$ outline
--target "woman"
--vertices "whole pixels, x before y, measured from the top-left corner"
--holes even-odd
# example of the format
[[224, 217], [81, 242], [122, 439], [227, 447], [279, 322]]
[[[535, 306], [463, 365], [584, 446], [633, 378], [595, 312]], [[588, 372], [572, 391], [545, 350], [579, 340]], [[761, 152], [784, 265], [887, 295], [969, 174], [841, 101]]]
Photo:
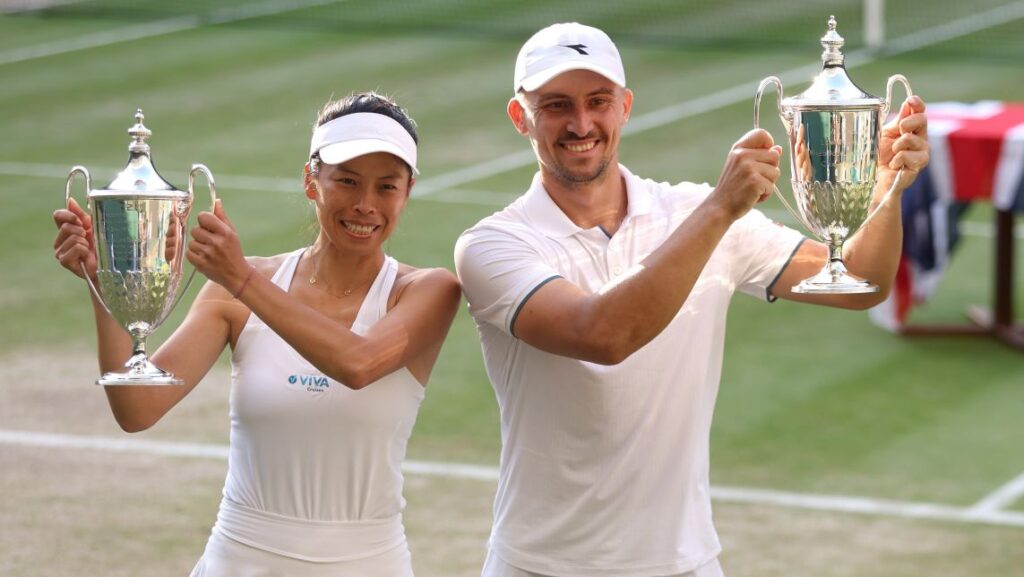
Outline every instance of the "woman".
[[[183, 323], [153, 355], [153, 363], [185, 380], [182, 387], [106, 387], [115, 420], [128, 432], [150, 428], [203, 378], [227, 344], [232, 347], [231, 438], [229, 468], [218, 517], [205, 551], [191, 575], [204, 577], [323, 576], [400, 576], [413, 575], [401, 515], [404, 504], [400, 466], [427, 381], [458, 306], [461, 291], [453, 274], [445, 269], [418, 269], [397, 262], [382, 249], [407, 203], [416, 172], [417, 136], [413, 122], [397, 104], [375, 93], [361, 93], [327, 104], [318, 117], [305, 170], [305, 193], [315, 207], [320, 229], [313, 246], [268, 258], [244, 258], [235, 230], [219, 201], [212, 212], [201, 213], [187, 250], [187, 259], [210, 280], [198, 295]], [[95, 278], [96, 267], [89, 216], [73, 201], [53, 215], [59, 230], [54, 246], [62, 266], [80, 275], [82, 261]], [[132, 353], [128, 336], [95, 300], [101, 372], [119, 368]]]

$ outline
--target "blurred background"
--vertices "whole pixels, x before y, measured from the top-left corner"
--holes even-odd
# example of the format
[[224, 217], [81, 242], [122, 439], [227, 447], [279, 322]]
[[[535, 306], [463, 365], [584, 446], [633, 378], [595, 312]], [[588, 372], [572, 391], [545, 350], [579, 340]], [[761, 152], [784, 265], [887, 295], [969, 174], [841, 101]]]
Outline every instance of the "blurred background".
[[[0, 308], [0, 575], [186, 575], [200, 554], [213, 522], [226, 467], [228, 356], [186, 400], [150, 431], [130, 436], [116, 428], [96, 379], [92, 314], [84, 282], [61, 269], [52, 256], [52, 211], [60, 207], [67, 172], [77, 163], [91, 169], [94, 188], [104, 187], [123, 166], [135, 109], [144, 109], [155, 164], [165, 178], [184, 189], [192, 162], [209, 166], [248, 255], [275, 255], [310, 243], [313, 220], [300, 184], [315, 112], [330, 98], [370, 88], [395, 97], [419, 123], [421, 179], [387, 251], [412, 265], [452, 267], [452, 247], [459, 233], [520, 195], [536, 169], [528, 143], [513, 130], [504, 114], [517, 49], [534, 31], [553, 22], [574, 20], [604, 28], [619, 45], [636, 101], [620, 158], [634, 173], [659, 180], [715, 182], [730, 145], [751, 127], [754, 92], [762, 77], [780, 75], [790, 96], [802, 91], [820, 67], [820, 39], [831, 13], [845, 39], [849, 76], [867, 92], [884, 96], [887, 77], [900, 72], [928, 103], [1024, 102], [1024, 2], [1007, 0], [814, 0], [538, 1], [432, 0], [385, 2], [364, 0], [162, 1], [0, 0]], [[879, 329], [866, 314], [781, 303], [769, 306], [738, 295], [730, 314], [725, 366], [711, 442], [716, 521], [725, 549], [722, 559], [727, 575], [1024, 576], [1024, 355], [992, 339], [980, 337], [907, 338]], [[409, 448], [406, 522], [418, 576], [477, 575], [485, 553], [499, 446], [497, 408], [480, 359], [476, 330], [464, 309], [459, 314], [433, 375]], [[910, 312], [909, 324], [963, 323], [967, 305], [992, 303], [993, 207], [984, 201], [964, 205], [959, 241], [933, 297]], [[153, 349], [178, 325], [203, 278], [149, 342]], [[780, 142], [785, 136], [769, 95], [761, 121]], [[1024, 307], [1024, 278], [1018, 257], [1013, 303]], [[797, 226], [773, 198], [763, 208], [773, 218]], [[210, 199], [201, 185], [195, 205], [205, 211]], [[84, 184], [78, 180], [73, 195], [84, 204]]]

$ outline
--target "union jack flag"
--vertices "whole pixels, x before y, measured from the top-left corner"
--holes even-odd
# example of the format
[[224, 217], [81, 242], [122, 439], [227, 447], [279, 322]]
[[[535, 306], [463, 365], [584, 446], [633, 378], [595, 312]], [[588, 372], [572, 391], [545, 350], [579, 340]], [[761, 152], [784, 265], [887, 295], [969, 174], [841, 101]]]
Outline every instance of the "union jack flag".
[[929, 142], [931, 150], [930, 165], [903, 194], [902, 201], [904, 236], [902, 257], [893, 289], [887, 301], [869, 311], [872, 321], [888, 330], [899, 331], [905, 324], [910, 310], [934, 294], [952, 252], [959, 240], [958, 221], [970, 203], [978, 201], [992, 202], [996, 209], [1024, 212], [1024, 105], [982, 100], [974, 104], [958, 103], [929, 104], [927, 109]]

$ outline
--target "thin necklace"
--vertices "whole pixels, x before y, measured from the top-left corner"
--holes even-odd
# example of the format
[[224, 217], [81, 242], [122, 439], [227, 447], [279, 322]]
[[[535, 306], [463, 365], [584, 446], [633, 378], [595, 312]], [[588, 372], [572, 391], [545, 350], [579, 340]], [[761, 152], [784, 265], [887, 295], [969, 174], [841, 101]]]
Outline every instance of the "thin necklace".
[[319, 266], [319, 259], [313, 261], [313, 273], [309, 279], [309, 285], [319, 288], [330, 295], [338, 297], [346, 297], [352, 295], [354, 291], [354, 288], [348, 288], [344, 290], [342, 294], [338, 294], [331, 291], [329, 289], [326, 285], [322, 287], [318, 286]]

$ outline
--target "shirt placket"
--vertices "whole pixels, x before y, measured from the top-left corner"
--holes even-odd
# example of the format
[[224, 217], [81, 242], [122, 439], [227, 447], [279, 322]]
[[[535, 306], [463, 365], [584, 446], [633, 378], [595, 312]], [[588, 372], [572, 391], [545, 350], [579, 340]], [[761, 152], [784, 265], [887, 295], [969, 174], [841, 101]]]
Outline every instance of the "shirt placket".
[[628, 221], [624, 220], [615, 235], [608, 239], [605, 253], [606, 265], [610, 278], [615, 278], [621, 275], [627, 270], [628, 266], [624, 249], [624, 246]]

